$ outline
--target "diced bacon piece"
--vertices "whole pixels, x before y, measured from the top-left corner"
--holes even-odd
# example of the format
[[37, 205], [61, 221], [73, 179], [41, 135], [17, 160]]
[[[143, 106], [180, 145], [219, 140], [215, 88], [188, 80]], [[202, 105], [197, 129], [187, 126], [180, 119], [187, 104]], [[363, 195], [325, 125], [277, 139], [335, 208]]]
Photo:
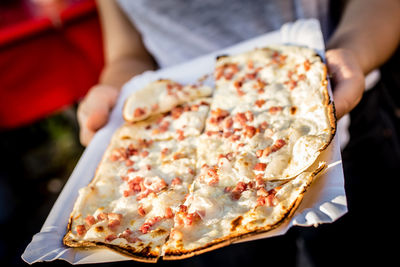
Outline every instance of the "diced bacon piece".
[[240, 125], [245, 126], [247, 121], [247, 118], [245, 114], [243, 113], [237, 113], [235, 117], [235, 121], [237, 121]]
[[211, 114], [210, 123], [214, 124], [218, 124], [222, 121], [227, 117], [229, 116], [229, 111], [218, 108], [214, 110], [211, 110]]
[[85, 225], [77, 225], [76, 227], [76, 231], [79, 236], [83, 236], [86, 232], [86, 228]]
[[127, 154], [127, 157], [138, 155], [138, 149], [133, 146], [133, 144], [130, 144], [126, 149], [125, 153]]
[[96, 219], [93, 217], [95, 216], [89, 215], [85, 218], [85, 222], [87, 226], [88, 224], [88, 228], [89, 227], [96, 223]]
[[271, 207], [274, 206], [275, 206], [275, 194], [269, 194], [266, 198], [266, 205]]
[[184, 224], [184, 216], [185, 216], [183, 212], [179, 212], [175, 215], [174, 220], [175, 224], [179, 226], [183, 226]]
[[155, 188], [156, 192], [160, 191], [166, 187], [168, 186], [164, 179], [159, 178], [160, 180], [155, 183]]
[[240, 191], [242, 192], [246, 190], [247, 186], [247, 184], [243, 182], [238, 182], [238, 183], [235, 188], [234, 190]]
[[133, 233], [128, 227], [124, 232], [119, 235], [120, 238], [125, 238], [125, 236], [133, 234]]
[[121, 161], [126, 160], [129, 156], [128, 152], [125, 148], [119, 147], [113, 149], [110, 156], [110, 160], [114, 162], [119, 160]]
[[274, 114], [275, 114], [283, 110], [283, 107], [277, 106], [273, 106], [269, 108], [269, 113]]
[[264, 150], [260, 149], [262, 150], [258, 150], [256, 151], [256, 155], [258, 158], [262, 157], [263, 153]]
[[135, 192], [132, 190], [124, 190], [123, 195], [124, 197], [128, 197], [134, 195]]
[[139, 194], [136, 199], [138, 200], [136, 201], [139, 201], [144, 198], [148, 197], [151, 193], [155, 193], [153, 191], [149, 189], [144, 189], [146, 190], [142, 191], [143, 192]]
[[259, 99], [255, 101], [255, 105], [260, 108], [264, 105], [266, 101], [263, 99]]
[[276, 140], [273, 146], [272, 152], [274, 152], [280, 149], [285, 145], [286, 145], [286, 141], [282, 139], [277, 139], [279, 140]]
[[264, 132], [268, 127], [268, 123], [265, 121], [263, 121], [259, 126], [260, 132]]
[[188, 168], [188, 173], [192, 175], [196, 174], [195, 173], [195, 172], [192, 168]]
[[225, 158], [230, 161], [234, 158], [234, 153], [232, 152], [231, 152], [224, 154], [220, 154], [218, 157], [218, 159]]
[[254, 170], [259, 171], [264, 171], [266, 169], [267, 165], [266, 163], [257, 163], [256, 165], [255, 163]]
[[108, 224], [108, 228], [113, 231], [114, 231], [118, 228], [121, 223], [122, 217], [123, 217], [122, 214], [114, 213], [108, 213], [108, 217], [109, 221]]
[[[128, 171], [127, 172], [128, 174], [133, 172], [137, 172], [138, 170], [139, 169], [130, 168], [126, 170]], [[129, 177], [127, 176], [123, 177], [121, 177], [124, 181], [128, 181]]]
[[299, 75], [298, 76], [298, 81], [301, 81], [306, 79], [306, 75], [305, 74], [301, 74]]
[[103, 212], [101, 214], [100, 212], [97, 216], [97, 220], [99, 221], [106, 220], [108, 219], [108, 214]]
[[131, 179], [128, 183], [129, 189], [137, 193], [142, 191], [141, 183], [143, 182], [144, 178], [139, 176], [134, 177], [136, 178]]
[[233, 132], [231, 131], [226, 131], [223, 133], [223, 137], [226, 138], [228, 138], [233, 135]]
[[290, 80], [286, 82], [286, 83], [291, 91], [292, 90], [297, 86], [297, 81], [293, 80]]
[[163, 133], [167, 131], [169, 129], [170, 123], [169, 121], [166, 121], [162, 122], [159, 126], [158, 131], [159, 133]]
[[176, 177], [171, 181], [171, 185], [177, 185], [182, 184], [182, 180], [178, 177]]
[[133, 161], [129, 159], [125, 160], [125, 166], [129, 167], [134, 165], [134, 161]]
[[288, 78], [291, 79], [292, 79], [293, 74], [295, 74], [295, 72], [291, 70], [288, 70], [287, 75]]
[[141, 216], [145, 216], [146, 215], [146, 211], [144, 210], [143, 206], [140, 205], [138, 208], [138, 214]]
[[247, 188], [247, 184], [243, 182], [238, 182], [238, 183], [235, 188], [231, 191], [231, 197], [233, 200], [237, 200], [240, 199], [242, 192], [246, 190]]
[[230, 187], [225, 187], [224, 190], [225, 193], [228, 193], [232, 191], [233, 189], [233, 188], [229, 186]]
[[148, 232], [152, 225], [151, 225], [148, 223], [144, 223], [140, 228], [139, 230], [144, 234], [146, 234]]
[[272, 153], [272, 147], [267, 147], [264, 149], [263, 156], [266, 157]]
[[179, 106], [180, 107], [175, 107], [171, 110], [171, 114], [172, 118], [177, 119], [179, 118], [184, 111], [183, 107]]
[[254, 80], [257, 76], [257, 72], [253, 72], [251, 73], [247, 73], [245, 77], [249, 80]]
[[[132, 232], [128, 227], [125, 231], [118, 235], [120, 236], [117, 237], [122, 238], [126, 239], [129, 243], [134, 243], [138, 241], [140, 241], [142, 240], [137, 237], [136, 237], [134, 232]], [[139, 230], [138, 232], [140, 233]]]
[[206, 175], [206, 180], [208, 185], [213, 186], [217, 185], [219, 182], [219, 177], [217, 172], [217, 168], [216, 167], [212, 167], [208, 169]]
[[240, 138], [240, 136], [238, 135], [232, 135], [230, 138], [230, 140], [234, 142], [239, 140]]
[[165, 218], [170, 219], [174, 217], [174, 215], [172, 209], [169, 207], [168, 206], [165, 210]]
[[241, 96], [245, 95], [245, 93], [241, 88], [243, 84], [243, 79], [238, 79], [240, 80], [236, 80], [233, 85], [234, 85], [235, 88], [238, 95]]
[[[138, 142], [139, 147], [142, 148], [146, 148], [150, 147], [153, 143], [153, 140], [149, 139], [150, 140], [143, 139], [139, 139]], [[168, 123], [169, 125], [169, 122]]]
[[258, 196], [257, 201], [257, 206], [263, 206], [267, 203], [266, 202], [265, 196]]
[[267, 83], [263, 81], [259, 78], [257, 78], [257, 82], [256, 86], [258, 87], [258, 90], [264, 90], [264, 87], [267, 86]]
[[177, 160], [182, 158], [185, 156], [181, 153], [177, 152], [173, 155], [173, 160]]
[[249, 110], [245, 112], [245, 114], [247, 121], [251, 121], [250, 122], [254, 120], [254, 114]]
[[144, 234], [147, 234], [145, 233], [149, 232], [150, 228], [153, 226], [163, 218], [159, 216], [155, 216], [157, 217], [152, 218], [147, 221], [141, 226], [139, 230]]
[[134, 112], [133, 116], [136, 117], [134, 118], [140, 117], [146, 114], [146, 112], [145, 108], [141, 108], [139, 107], [135, 109]]
[[177, 130], [176, 131], [177, 135], [178, 133], [178, 138], [176, 138], [180, 141], [184, 140], [185, 139], [184, 132], [184, 131], [179, 129]]
[[224, 128], [230, 129], [230, 127], [231, 129], [233, 125], [233, 121], [232, 117], [227, 117], [224, 121]]
[[257, 196], [263, 196], [265, 197], [269, 195], [269, 192], [264, 188], [266, 187], [260, 187], [257, 191]]
[[191, 226], [189, 225], [191, 225], [195, 222], [201, 219], [199, 214], [196, 212], [192, 213], [187, 214], [187, 215], [184, 220], [185, 225]]
[[[155, 177], [153, 178], [146, 178], [143, 183], [144, 186], [146, 190], [149, 190], [156, 193], [167, 187], [167, 183], [161, 178], [159, 177]], [[144, 191], [143, 188], [142, 191]]]
[[179, 212], [187, 212], [188, 208], [187, 206], [182, 204], [182, 205], [179, 206]]
[[256, 128], [252, 126], [245, 126], [245, 136], [250, 137], [248, 138], [252, 138], [254, 136], [256, 132]]
[[236, 80], [233, 85], [234, 85], [234, 86], [236, 89], [237, 90], [241, 88], [243, 83], [243, 81], [241, 80]]
[[153, 111], [157, 111], [159, 109], [159, 105], [156, 103], [152, 105], [151, 110]]
[[257, 200], [257, 206], [262, 206], [266, 205], [267, 206], [272, 207], [276, 205], [276, 202], [275, 202], [277, 190], [276, 189], [272, 189], [268, 191], [264, 188], [260, 188], [257, 192], [258, 199]]
[[200, 106], [199, 104], [195, 104], [191, 106], [190, 109], [192, 111], [198, 111]]
[[163, 148], [161, 151], [161, 156], [164, 157], [169, 153], [169, 149], [167, 148]]
[[264, 180], [263, 179], [263, 175], [261, 174], [258, 175], [257, 174], [255, 178], [256, 182], [256, 188], [259, 189], [264, 188], [265, 186]]
[[110, 242], [117, 238], [118, 237], [114, 234], [109, 234], [111, 235], [107, 235], [105, 238], [105, 241]]
[[306, 60], [303, 64], [305, 71], [306, 71], [310, 70], [311, 64], [309, 60]]
[[208, 136], [216, 135], [222, 137], [223, 133], [223, 131], [206, 131], [207, 136]]
[[269, 155], [273, 152], [275, 152], [282, 148], [285, 144], [286, 146], [286, 141], [282, 139], [277, 139], [274, 144], [272, 146], [264, 148], [263, 156], [267, 157]]

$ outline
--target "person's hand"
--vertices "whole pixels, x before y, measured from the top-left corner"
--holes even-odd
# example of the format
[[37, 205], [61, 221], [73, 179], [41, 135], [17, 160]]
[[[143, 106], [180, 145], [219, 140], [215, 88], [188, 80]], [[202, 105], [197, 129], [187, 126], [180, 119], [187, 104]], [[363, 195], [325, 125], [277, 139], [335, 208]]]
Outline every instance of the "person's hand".
[[344, 49], [332, 49], [326, 51], [326, 56], [328, 72], [331, 78], [333, 89], [333, 96], [335, 104], [337, 118], [339, 119], [352, 110], [360, 101], [364, 92], [365, 82], [363, 71], [359, 65], [357, 60], [350, 50]]
[[90, 142], [94, 135], [96, 131], [106, 124], [108, 120], [109, 114], [117, 99], [119, 92], [117, 88], [107, 85], [103, 85], [99, 84], [91, 88], [85, 97], [81, 102], [78, 107], [77, 115], [80, 128], [80, 141], [82, 145], [87, 146]]

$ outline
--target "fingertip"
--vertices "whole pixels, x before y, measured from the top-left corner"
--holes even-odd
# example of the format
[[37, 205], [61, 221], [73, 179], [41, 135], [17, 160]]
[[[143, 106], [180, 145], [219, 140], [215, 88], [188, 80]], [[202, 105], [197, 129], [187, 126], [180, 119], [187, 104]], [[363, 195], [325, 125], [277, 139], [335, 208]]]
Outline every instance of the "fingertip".
[[89, 130], [96, 131], [102, 127], [107, 123], [108, 119], [109, 112], [108, 109], [99, 107], [91, 113], [88, 117], [86, 122], [86, 126]]
[[92, 139], [94, 135], [94, 132], [89, 130], [85, 128], [81, 128], [80, 133], [80, 144], [81, 142], [82, 146], [87, 147]]

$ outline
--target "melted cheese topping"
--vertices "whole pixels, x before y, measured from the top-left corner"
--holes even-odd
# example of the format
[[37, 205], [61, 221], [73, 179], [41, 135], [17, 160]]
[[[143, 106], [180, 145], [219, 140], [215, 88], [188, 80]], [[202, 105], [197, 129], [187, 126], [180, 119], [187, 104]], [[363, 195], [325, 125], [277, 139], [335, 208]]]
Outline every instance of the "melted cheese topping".
[[[73, 211], [71, 230], [67, 235], [74, 241], [94, 241], [123, 246], [130, 246], [133, 251], [140, 251], [149, 246], [152, 253], [170, 255], [177, 251], [190, 251], [233, 236], [271, 227], [283, 218], [312, 180], [315, 160], [332, 138], [332, 127], [327, 106], [329, 101], [326, 89], [325, 67], [312, 50], [298, 47], [276, 46], [218, 59], [215, 72], [216, 88], [212, 98], [200, 98], [211, 93], [211, 89], [206, 87], [183, 86], [170, 80], [160, 80], [133, 94], [126, 102], [123, 113], [126, 120], [135, 121], [150, 117], [146, 120], [124, 125], [116, 132], [91, 184], [81, 190]], [[195, 98], [199, 99], [177, 106], [182, 103]]]

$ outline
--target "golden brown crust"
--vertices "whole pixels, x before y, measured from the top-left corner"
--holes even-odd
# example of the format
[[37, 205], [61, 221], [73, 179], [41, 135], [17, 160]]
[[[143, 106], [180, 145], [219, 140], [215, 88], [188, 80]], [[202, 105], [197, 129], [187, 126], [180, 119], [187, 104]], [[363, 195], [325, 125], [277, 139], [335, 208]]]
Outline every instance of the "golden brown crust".
[[134, 251], [132, 247], [122, 246], [118, 246], [104, 243], [100, 242], [88, 241], [80, 241], [78, 242], [72, 239], [67, 235], [63, 239], [64, 244], [70, 247], [84, 249], [107, 248], [125, 256], [132, 258], [133, 260], [148, 263], [154, 263], [158, 261], [159, 255], [151, 255], [150, 248], [146, 248], [142, 251]]

